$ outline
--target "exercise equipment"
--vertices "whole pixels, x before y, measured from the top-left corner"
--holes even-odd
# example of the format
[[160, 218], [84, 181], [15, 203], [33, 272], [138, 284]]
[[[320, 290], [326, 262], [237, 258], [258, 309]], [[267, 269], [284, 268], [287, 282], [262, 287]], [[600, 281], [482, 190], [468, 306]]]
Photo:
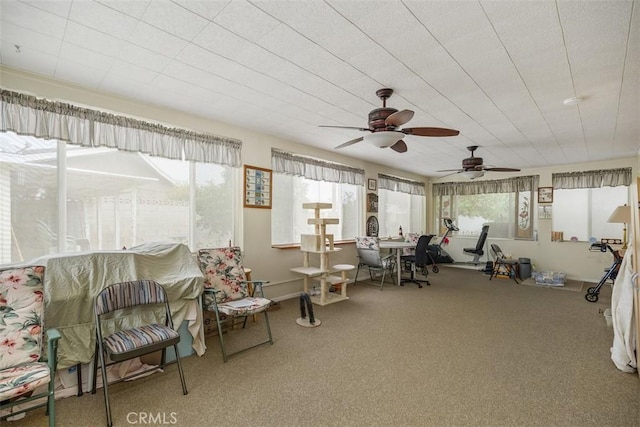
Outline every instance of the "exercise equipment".
[[434, 264], [447, 263], [454, 263], [454, 259], [442, 248], [443, 243], [445, 242], [449, 233], [452, 232], [458, 231], [459, 229], [453, 222], [450, 218], [443, 218], [443, 222], [447, 230], [441, 239], [439, 243], [428, 246], [428, 250], [432, 258]]
[[595, 251], [606, 252], [607, 250], [614, 256], [614, 262], [610, 267], [605, 269], [605, 273], [599, 282], [595, 287], [588, 288], [585, 299], [590, 302], [597, 302], [599, 293], [601, 288], [606, 282], [608, 280], [615, 281], [621, 264], [623, 259], [618, 250], [613, 250], [609, 244], [601, 243], [594, 243], [590, 246], [589, 251]]

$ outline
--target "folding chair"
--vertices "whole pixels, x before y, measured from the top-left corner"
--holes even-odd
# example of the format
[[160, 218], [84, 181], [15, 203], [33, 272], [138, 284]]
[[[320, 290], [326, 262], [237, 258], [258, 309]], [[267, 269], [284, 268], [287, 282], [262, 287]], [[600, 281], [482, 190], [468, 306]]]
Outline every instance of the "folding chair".
[[[239, 247], [223, 247], [210, 249], [199, 249], [197, 255], [200, 267], [205, 276], [203, 299], [204, 309], [215, 312], [220, 344], [224, 362], [231, 356], [264, 344], [273, 344], [272, 336], [267, 311], [271, 304], [271, 300], [264, 298], [263, 285], [269, 281], [255, 280], [251, 282], [253, 288], [250, 294], [248, 287], [249, 283], [246, 278], [245, 272], [241, 260], [241, 252]], [[227, 324], [233, 325], [236, 318], [243, 318], [242, 329], [246, 329], [247, 317], [258, 313], [263, 313], [267, 335], [267, 339], [241, 348], [231, 353], [227, 351], [223, 334], [222, 325]]]
[[[108, 389], [107, 366], [162, 350], [161, 365], [128, 375], [110, 383], [114, 384], [166, 366], [166, 348], [170, 346], [174, 348], [183, 394], [188, 394], [183, 372], [178, 346], [180, 338], [174, 327], [166, 293], [163, 287], [153, 280], [138, 280], [110, 285], [101, 291], [96, 298], [94, 303], [96, 334], [96, 356], [94, 360], [94, 371], [92, 393], [96, 392], [97, 363], [99, 360], [102, 376], [105, 406], [108, 426], [112, 427], [112, 421]], [[164, 308], [164, 324], [138, 321], [133, 318], [145, 318], [155, 319], [158, 306]], [[133, 322], [140, 326], [124, 327], [118, 325], [129, 325]], [[108, 356], [110, 363], [105, 362]], [[135, 317], [128, 315], [135, 313]], [[105, 334], [105, 331], [114, 331]], [[146, 310], [147, 314], [141, 316]]]
[[514, 259], [506, 259], [500, 247], [496, 244], [490, 244], [491, 248], [495, 256], [495, 260], [490, 280], [495, 277], [499, 275], [503, 275], [512, 278], [517, 284], [519, 283], [517, 279], [518, 273], [517, 269], [518, 265], [518, 261]]

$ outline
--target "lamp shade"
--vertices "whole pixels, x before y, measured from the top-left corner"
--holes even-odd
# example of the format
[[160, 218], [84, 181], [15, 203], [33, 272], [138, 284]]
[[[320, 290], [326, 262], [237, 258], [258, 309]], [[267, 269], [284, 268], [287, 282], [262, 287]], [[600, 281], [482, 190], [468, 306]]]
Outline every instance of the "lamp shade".
[[627, 205], [618, 206], [613, 212], [609, 218], [607, 223], [622, 223], [627, 224], [631, 222], [631, 207]]
[[378, 131], [364, 136], [365, 141], [369, 142], [373, 145], [380, 148], [384, 148], [389, 147], [393, 145], [404, 137], [404, 133], [396, 131]]

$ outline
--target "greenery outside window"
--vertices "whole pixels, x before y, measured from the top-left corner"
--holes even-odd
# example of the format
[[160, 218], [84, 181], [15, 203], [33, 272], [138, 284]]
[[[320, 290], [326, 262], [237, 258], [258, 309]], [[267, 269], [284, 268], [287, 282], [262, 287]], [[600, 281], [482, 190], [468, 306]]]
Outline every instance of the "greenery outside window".
[[526, 176], [496, 180], [488, 180], [469, 183], [459, 182], [434, 184], [434, 229], [443, 234], [446, 230], [443, 223], [443, 218], [451, 218], [460, 230], [453, 235], [475, 237], [479, 235], [484, 224], [490, 224], [490, 236], [496, 238], [519, 239], [533, 239], [532, 198], [538, 180], [538, 176]]

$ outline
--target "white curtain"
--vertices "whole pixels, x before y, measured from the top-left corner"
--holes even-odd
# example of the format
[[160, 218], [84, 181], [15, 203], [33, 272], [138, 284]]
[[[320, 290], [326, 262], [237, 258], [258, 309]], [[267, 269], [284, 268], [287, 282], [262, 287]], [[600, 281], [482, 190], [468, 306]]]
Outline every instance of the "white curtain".
[[351, 184], [356, 185], [364, 185], [364, 170], [337, 163], [329, 162], [314, 158], [290, 153], [275, 149], [272, 149], [272, 168], [274, 173], [281, 173], [304, 177], [312, 180]]
[[555, 189], [597, 188], [608, 186], [614, 187], [619, 186], [629, 186], [632, 181], [632, 169], [630, 168], [624, 168], [584, 171], [577, 172], [555, 173], [552, 174], [552, 184]]
[[433, 192], [435, 196], [458, 195], [473, 195], [491, 193], [511, 193], [529, 191], [534, 191], [538, 188], [539, 176], [527, 176], [515, 177], [497, 180], [488, 180], [469, 182], [459, 182], [433, 183]]
[[237, 167], [241, 167], [241, 141], [170, 127], [80, 107], [64, 103], [51, 101], [20, 93], [2, 89], [0, 93], [0, 131], [11, 131], [21, 135], [28, 135], [44, 139], [55, 139], [82, 146], [93, 147], [103, 146], [126, 151], [139, 152], [171, 159], [180, 159], [211, 163], [215, 163]]
[[378, 188], [381, 189], [406, 193], [414, 195], [425, 195], [425, 183], [388, 175], [380, 174], [378, 176]]

